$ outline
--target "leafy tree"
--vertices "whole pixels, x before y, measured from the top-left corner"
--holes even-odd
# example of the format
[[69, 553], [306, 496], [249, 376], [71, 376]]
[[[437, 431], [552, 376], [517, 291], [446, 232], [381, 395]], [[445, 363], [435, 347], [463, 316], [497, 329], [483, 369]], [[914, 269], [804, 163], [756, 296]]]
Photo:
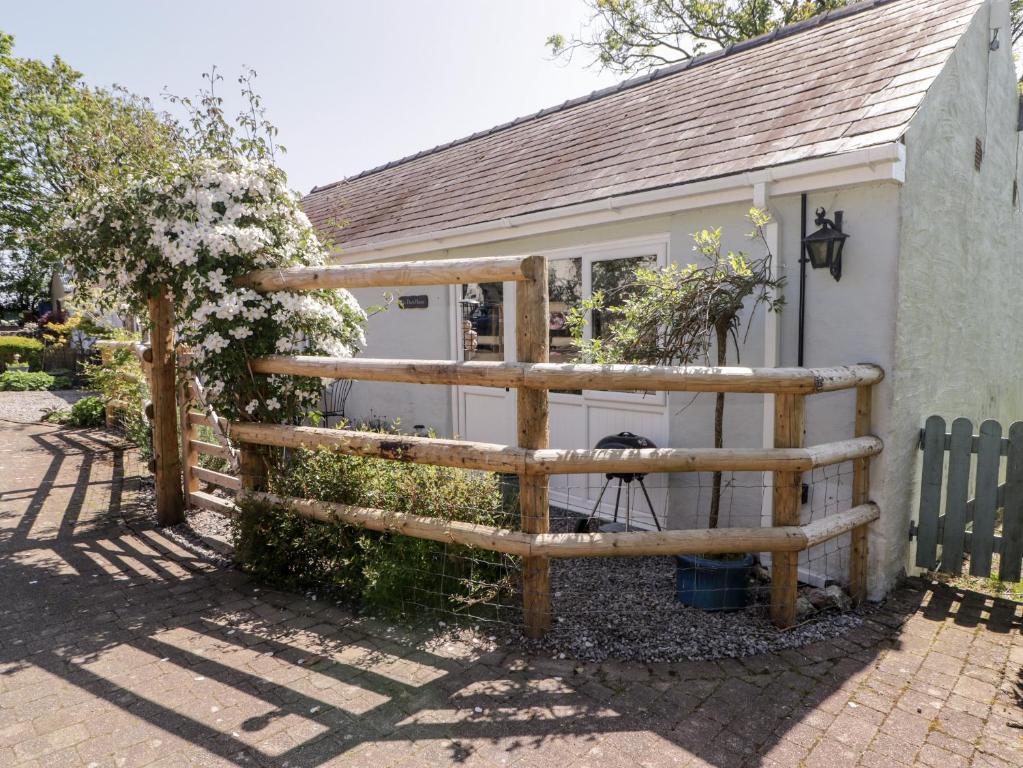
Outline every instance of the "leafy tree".
[[145, 174], [169, 162], [179, 143], [179, 131], [173, 122], [156, 112], [148, 101], [120, 89], [109, 90], [87, 87], [79, 73], [57, 56], [50, 63], [14, 56], [12, 36], [0, 32], [0, 249], [17, 268], [12, 285], [3, 285], [5, 290], [26, 299], [40, 288], [39, 275], [48, 275], [61, 258], [49, 235], [58, 228], [65, 203], [72, 195], [114, 184], [118, 179]]
[[586, 0], [592, 14], [587, 24], [587, 36], [569, 39], [558, 33], [548, 36], [547, 44], [555, 56], [570, 58], [578, 49], [591, 53], [602, 68], [626, 74], [683, 61], [701, 54], [709, 48], [718, 48], [763, 34], [781, 26], [797, 22], [828, 10], [846, 5], [849, 0]]
[[50, 264], [23, 250], [0, 252], [0, 306], [16, 309], [29, 309], [48, 296], [52, 271]]
[[[568, 38], [559, 33], [549, 35], [547, 44], [555, 56], [569, 59], [580, 50], [592, 55], [601, 68], [625, 74], [633, 73], [686, 60], [704, 52], [767, 33], [778, 27], [798, 22], [829, 10], [847, 5], [852, 0], [585, 0], [592, 13], [582, 37]], [[1011, 0], [1013, 45], [1023, 40], [1023, 0]]]

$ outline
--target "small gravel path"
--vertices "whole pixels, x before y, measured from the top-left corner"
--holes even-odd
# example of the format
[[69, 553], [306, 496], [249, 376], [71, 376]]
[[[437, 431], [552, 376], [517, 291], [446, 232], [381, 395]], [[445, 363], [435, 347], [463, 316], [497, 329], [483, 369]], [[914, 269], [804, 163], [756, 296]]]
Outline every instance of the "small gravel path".
[[40, 421], [46, 411], [55, 408], [67, 408], [75, 402], [97, 393], [85, 390], [57, 390], [55, 391], [0, 392], [0, 420], [4, 420], [21, 423], [34, 423]]

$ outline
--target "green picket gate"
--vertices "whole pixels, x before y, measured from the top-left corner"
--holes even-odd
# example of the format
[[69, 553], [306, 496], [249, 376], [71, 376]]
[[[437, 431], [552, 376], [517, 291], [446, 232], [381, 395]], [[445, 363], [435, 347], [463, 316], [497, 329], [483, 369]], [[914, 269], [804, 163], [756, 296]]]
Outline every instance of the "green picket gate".
[[927, 569], [955, 574], [962, 573], [965, 556], [969, 558], [969, 575], [981, 577], [992, 577], [994, 554], [999, 554], [998, 579], [1008, 582], [1019, 582], [1023, 560], [1023, 422], [1012, 423], [1004, 437], [1001, 424], [993, 420], [984, 421], [975, 435], [969, 418], [956, 418], [947, 433], [945, 420], [939, 416], [930, 416], [920, 434], [920, 447], [923, 452], [920, 501], [918, 522], [911, 527], [910, 536], [917, 539], [916, 566]]

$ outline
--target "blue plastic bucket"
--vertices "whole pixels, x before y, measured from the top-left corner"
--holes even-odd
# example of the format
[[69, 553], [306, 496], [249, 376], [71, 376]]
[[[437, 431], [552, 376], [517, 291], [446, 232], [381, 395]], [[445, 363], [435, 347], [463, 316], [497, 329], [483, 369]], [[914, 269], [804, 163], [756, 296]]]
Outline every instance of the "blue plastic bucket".
[[711, 559], [692, 555], [676, 555], [676, 598], [685, 605], [711, 611], [738, 610], [749, 605], [749, 576], [755, 560], [751, 554], [747, 554], [742, 559], [726, 560]]

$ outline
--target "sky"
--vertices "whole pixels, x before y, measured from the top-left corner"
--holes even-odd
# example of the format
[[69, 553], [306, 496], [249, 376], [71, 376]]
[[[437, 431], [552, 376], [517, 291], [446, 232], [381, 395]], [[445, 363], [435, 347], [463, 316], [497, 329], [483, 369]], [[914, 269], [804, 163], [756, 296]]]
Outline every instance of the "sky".
[[203, 1], [195, 0], [1, 0], [0, 29], [14, 35], [16, 55], [47, 60], [57, 53], [95, 85], [119, 84], [159, 102], [165, 89], [179, 95], [193, 95], [202, 85], [202, 74], [215, 64], [224, 76], [224, 94], [236, 92], [235, 77], [249, 67], [259, 73], [256, 85], [288, 151], [281, 162], [293, 188], [301, 192], [613, 84], [621, 77], [586, 67], [581, 59], [566, 65], [551, 60], [543, 42], [551, 32], [578, 33], [588, 14], [582, 0], [369, 0]]

